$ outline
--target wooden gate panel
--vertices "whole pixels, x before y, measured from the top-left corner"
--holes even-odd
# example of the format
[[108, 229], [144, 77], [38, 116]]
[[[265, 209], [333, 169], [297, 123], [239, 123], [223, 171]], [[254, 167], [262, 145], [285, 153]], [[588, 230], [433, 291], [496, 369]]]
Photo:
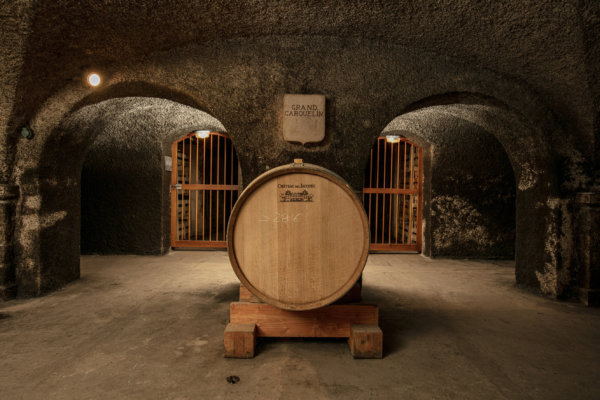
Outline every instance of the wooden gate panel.
[[371, 250], [404, 251], [421, 251], [421, 230], [422, 150], [402, 137], [396, 142], [392, 143], [388, 142], [385, 137], [380, 137], [372, 148], [369, 163], [366, 168], [363, 195], [363, 203], [369, 219], [371, 239]]
[[176, 141], [172, 147], [172, 159], [176, 162], [172, 169], [171, 182], [171, 202], [172, 208], [171, 247], [226, 248], [226, 230], [231, 211], [239, 195], [240, 185], [238, 160], [231, 140], [226, 134], [211, 132], [207, 138], [201, 138], [192, 133]]

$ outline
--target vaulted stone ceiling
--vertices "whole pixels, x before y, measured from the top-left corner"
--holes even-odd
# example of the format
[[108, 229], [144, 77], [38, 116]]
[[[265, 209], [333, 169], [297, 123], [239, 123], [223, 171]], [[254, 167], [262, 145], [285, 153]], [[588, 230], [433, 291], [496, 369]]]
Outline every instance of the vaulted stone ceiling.
[[139, 58], [154, 52], [191, 44], [261, 36], [298, 36], [298, 47], [320, 47], [319, 36], [335, 36], [349, 39], [364, 39], [389, 42], [457, 58], [466, 63], [495, 70], [526, 81], [557, 107], [570, 115], [583, 130], [592, 131], [590, 89], [587, 83], [593, 79], [582, 79], [591, 68], [585, 27], [594, 21], [593, 2], [518, 1], [502, 2], [477, 1], [445, 2], [430, 0], [415, 2], [375, 2], [331, 0], [311, 1], [228, 0], [222, 1], [147, 1], [91, 0], [84, 2], [69, 0], [47, 0], [5, 6], [4, 14], [12, 16], [5, 26], [9, 53], [22, 54], [25, 67], [19, 78], [19, 90], [27, 95], [25, 109], [36, 107], [29, 100], [44, 98], [86, 68], [118, 63], [125, 59]]

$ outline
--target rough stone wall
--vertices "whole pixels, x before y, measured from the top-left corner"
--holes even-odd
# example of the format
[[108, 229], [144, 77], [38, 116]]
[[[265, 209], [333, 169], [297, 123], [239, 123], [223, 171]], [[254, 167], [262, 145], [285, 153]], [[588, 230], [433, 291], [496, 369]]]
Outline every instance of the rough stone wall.
[[594, 121], [593, 126], [595, 146], [595, 157], [594, 161], [595, 177], [593, 190], [596, 192], [600, 191], [600, 88], [600, 6], [596, 0], [582, 0], [579, 12], [582, 23], [585, 54], [585, 62], [587, 74], [587, 80], [593, 102], [593, 117]]
[[[572, 253], [569, 241], [562, 238], [570, 236], [570, 225], [563, 225], [562, 210], [563, 201], [557, 198], [555, 167], [545, 140], [546, 131], [523, 120], [520, 115], [497, 104], [485, 104], [486, 99], [452, 95], [439, 98], [426, 99], [410, 107], [409, 111], [397, 117], [384, 129], [384, 133], [404, 135], [414, 141], [428, 144], [431, 149], [431, 163], [435, 162], [435, 147], [448, 147], [454, 138], [453, 133], [476, 129], [494, 135], [502, 145], [509, 159], [515, 176], [516, 192], [516, 229], [515, 256], [516, 264], [515, 275], [519, 284], [540, 289], [544, 293], [555, 296], [561, 293], [568, 285], [566, 278], [571, 270], [569, 258]], [[425, 242], [434, 243], [432, 218], [433, 214], [431, 184], [426, 178], [424, 189], [425, 213], [424, 236]], [[432, 246], [424, 246], [425, 254], [431, 255]]]
[[446, 141], [440, 141], [435, 145], [431, 177], [431, 257], [490, 258], [513, 259], [515, 240], [515, 200], [516, 190], [512, 168], [504, 150], [495, 138], [485, 131], [463, 129], [462, 131], [446, 132]]
[[82, 215], [81, 254], [163, 254], [162, 209], [162, 151], [159, 143], [149, 142], [144, 138], [144, 132], [127, 130], [125, 135], [116, 137], [111, 135], [112, 131], [100, 136], [93, 144], [85, 160], [82, 171], [81, 192], [81, 211]]
[[[82, 254], [163, 254], [169, 250], [170, 204], [169, 188], [170, 173], [164, 170], [164, 157], [171, 155], [170, 143], [179, 135], [183, 135], [194, 129], [208, 129], [224, 131], [224, 127], [212, 117], [195, 109], [162, 99], [148, 98], [119, 98], [88, 107], [75, 114], [71, 123], [72, 127], [83, 127], [81, 134], [96, 137], [87, 154], [82, 169], [81, 192], [81, 250]], [[86, 125], [93, 118], [94, 124]]]
[[[30, 32], [31, 11], [31, 1], [11, 2], [2, 1], [0, 5], [0, 19], [1, 23], [0, 34], [0, 86], [0, 300], [13, 297], [16, 293], [15, 276], [16, 272], [14, 244], [14, 233], [16, 222], [16, 205], [20, 192], [19, 187], [11, 183], [11, 169], [16, 139], [14, 133], [17, 127], [12, 117], [15, 105], [21, 101], [22, 95], [17, 89], [20, 74], [25, 60], [27, 36]], [[12, 138], [9, 132], [13, 133]]]
[[[278, 44], [267, 40], [234, 41], [201, 47], [191, 46], [164, 53], [115, 69], [103, 87], [95, 90], [87, 88], [79, 82], [72, 82], [50, 99], [30, 123], [38, 135], [30, 141], [20, 141], [16, 181], [34, 191], [25, 191], [22, 205], [39, 203], [28, 198], [36, 195], [36, 180], [40, 171], [35, 159], [52, 163], [61, 151], [61, 142], [72, 148], [70, 141], [77, 140], [73, 130], [55, 130], [62, 118], [81, 107], [115, 97], [136, 95], [169, 97], [207, 111], [224, 123], [236, 147], [246, 183], [269, 168], [286, 163], [298, 157], [330, 169], [342, 176], [359, 192], [362, 186], [363, 172], [373, 140], [389, 122], [411, 104], [436, 93], [459, 93], [468, 89], [493, 96], [511, 104], [513, 109], [525, 112], [530, 123], [540, 128], [548, 126], [548, 132], [552, 132], [552, 122], [532, 94], [497, 74], [469, 69], [447, 58], [417, 52], [380, 43], [350, 42], [321, 37], [330, 46], [311, 50], [312, 65], [307, 64], [305, 51], [293, 46], [294, 38], [277, 38]], [[283, 93], [325, 93], [327, 100], [327, 123], [325, 140], [318, 145], [302, 146], [285, 142], [281, 136], [281, 104]], [[532, 154], [523, 148], [534, 148], [540, 160], [549, 157], [541, 138], [531, 138], [515, 133], [516, 137], [505, 142], [514, 143], [508, 154], [519, 152], [517, 166], [527, 190], [535, 190], [538, 174], [552, 174], [551, 169], [544, 171], [530, 169]], [[31, 245], [34, 224], [28, 223], [21, 226], [17, 233], [20, 237], [24, 270], [34, 269], [45, 262]], [[492, 115], [493, 109], [474, 110], [490, 132], [496, 129], [504, 132], [511, 123]], [[39, 208], [25, 211], [44, 215], [62, 211], [74, 216], [78, 214], [66, 200], [63, 206], [45, 210], [43, 199]], [[523, 261], [523, 266], [540, 264], [541, 252], [535, 251], [531, 258]], [[525, 276], [529, 285], [536, 285], [538, 281], [532, 268]], [[352, 62], [356, 56], [368, 59], [377, 57], [367, 65]], [[168, 124], [177, 121], [166, 114], [155, 120]], [[89, 115], [86, 123], [92, 126], [98, 122], [97, 116]], [[460, 118], [471, 118], [470, 110]], [[515, 126], [512, 132], [521, 132], [521, 127]], [[81, 152], [83, 148], [75, 146], [72, 151]], [[77, 172], [78, 164], [72, 164], [72, 170]], [[51, 191], [40, 196], [55, 196]], [[191, 60], [204, 60], [200, 65]], [[543, 249], [543, 244], [538, 243], [536, 248]], [[70, 257], [76, 259], [74, 248]]]
[[2, 27], [0, 31], [0, 76], [0, 132], [3, 132], [0, 136], [0, 183], [8, 182], [10, 178], [10, 164], [14, 161], [7, 150], [14, 147], [15, 137], [10, 138], [7, 132], [15, 133], [17, 126], [12, 119], [14, 106], [22, 101], [23, 93], [18, 92], [17, 87], [25, 60], [28, 35], [31, 33], [30, 26], [32, 11], [31, 6], [33, 1], [22, 1], [18, 2], [2, 1], [0, 5], [0, 21]]
[[[403, 47], [417, 48], [427, 52], [449, 55], [465, 63], [492, 70], [528, 83], [558, 113], [564, 116], [581, 135], [580, 150], [591, 157], [593, 111], [584, 58], [586, 54], [582, 24], [581, 15], [594, 15], [600, 6], [594, 2], [540, 0], [533, 2], [514, 1], [498, 2], [465, 1], [443, 2], [432, 0], [413, 2], [373, 2], [322, 0], [308, 3], [294, 1], [270, 2], [250, 0], [242, 2], [232, 0], [181, 2], [163, 1], [126, 4], [120, 1], [91, 0], [81, 7], [73, 5], [70, 0], [47, 0], [34, 3], [31, 35], [24, 35], [27, 39], [26, 67], [20, 77], [19, 90], [28, 94], [14, 111], [13, 118], [25, 122], [43, 100], [60, 88], [64, 81], [72, 79], [91, 67], [105, 67], [129, 59], [143, 58], [151, 53], [192, 43], [201, 44], [240, 37], [295, 36], [292, 46], [307, 51], [306, 61], [310, 64], [312, 49], [328, 49], [319, 36], [379, 40]], [[377, 57], [353, 57], [358, 63], [377, 62]], [[203, 23], [190, 23], [190, 16], [196, 16]], [[40, 73], [53, 79], [37, 80]]]

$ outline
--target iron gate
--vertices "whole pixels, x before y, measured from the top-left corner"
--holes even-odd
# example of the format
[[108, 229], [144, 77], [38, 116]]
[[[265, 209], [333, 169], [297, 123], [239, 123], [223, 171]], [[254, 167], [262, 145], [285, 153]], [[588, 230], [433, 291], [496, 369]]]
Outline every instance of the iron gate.
[[226, 230], [231, 211], [238, 197], [240, 189], [240, 177], [237, 156], [231, 140], [226, 134], [211, 132], [205, 139], [193, 132], [172, 144], [171, 202], [171, 247], [226, 248]]
[[363, 203], [369, 219], [371, 245], [369, 250], [390, 251], [421, 251], [421, 223], [422, 213], [421, 209], [422, 177], [422, 150], [404, 138], [393, 138], [379, 137], [372, 148], [369, 163], [366, 167], [363, 194]]

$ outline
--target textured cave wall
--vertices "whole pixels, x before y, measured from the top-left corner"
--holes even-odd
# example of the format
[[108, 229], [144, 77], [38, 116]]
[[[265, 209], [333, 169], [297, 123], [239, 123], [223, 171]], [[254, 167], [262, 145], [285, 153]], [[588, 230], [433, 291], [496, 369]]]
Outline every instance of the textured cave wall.
[[[384, 127], [410, 105], [435, 94], [471, 91], [501, 99], [532, 125], [551, 137], [558, 128], [548, 113], [533, 94], [513, 81], [489, 71], [472, 69], [448, 58], [383, 43], [320, 37], [318, 47], [298, 48], [296, 38], [279, 38], [275, 42], [268, 39], [234, 40], [201, 46], [190, 46], [156, 54], [144, 60], [127, 61], [115, 68], [100, 88], [92, 89], [73, 81], [48, 101], [30, 123], [38, 135], [30, 141], [20, 140], [15, 165], [16, 181], [24, 187], [35, 187], [36, 160], [48, 153], [47, 146], [53, 127], [73, 110], [92, 108], [94, 103], [121, 96], [164, 96], [206, 111], [223, 122], [236, 148], [246, 183], [268, 169], [299, 158], [332, 170], [342, 176], [359, 192], [362, 187], [364, 168], [374, 139]], [[323, 142], [307, 146], [284, 142], [281, 133], [282, 101], [284, 93], [323, 93], [327, 99], [326, 135]], [[515, 133], [515, 138], [506, 138], [523, 152], [525, 148], [535, 150], [534, 158], [551, 157], [544, 144], [539, 146], [539, 138]], [[531, 250], [535, 252], [523, 265], [529, 265], [525, 280], [532, 287], [540, 283], [534, 271], [545, 268], [543, 250]], [[34, 247], [19, 254], [25, 272], [42, 262]], [[495, 108], [481, 106], [481, 119], [492, 125], [513, 123], [494, 120]], [[533, 182], [538, 174], [553, 174], [551, 167], [544, 171], [529, 171], [531, 162], [521, 154], [518, 159], [527, 161], [521, 169], [531, 172]], [[23, 244], [28, 240], [29, 228], [22, 224], [16, 233]], [[542, 236], [534, 249], [543, 249], [543, 232], [524, 233]], [[20, 202], [27, 205], [29, 197], [36, 194], [27, 192]], [[172, 121], [168, 113], [155, 120]], [[96, 117], [89, 114], [86, 118], [93, 126]], [[512, 132], [523, 132], [518, 125]], [[364, 63], [355, 63], [354, 59], [364, 59]], [[540, 190], [540, 202], [546, 194]], [[471, 113], [470, 109], [456, 111]], [[45, 213], [41, 205], [38, 212]], [[25, 211], [35, 213], [35, 208]]]
[[18, 84], [23, 67], [26, 62], [27, 44], [27, 38], [31, 31], [30, 26], [34, 12], [31, 6], [32, 1], [2, 1], [0, 5], [0, 127], [0, 184], [10, 181], [10, 164], [12, 160], [11, 152], [5, 150], [15, 145], [16, 137], [11, 137], [6, 133], [15, 131], [17, 127], [14, 117], [13, 106], [22, 100], [23, 94], [18, 91]]
[[[567, 181], [566, 190], [576, 190], [589, 184], [589, 159], [593, 158], [594, 110], [593, 86], [597, 52], [597, 36], [584, 30], [595, 26], [600, 5], [596, 2], [514, 1], [499, 3], [464, 1], [445, 4], [432, 0], [412, 4], [343, 2], [322, 0], [307, 4], [290, 1], [267, 4], [259, 1], [159, 2], [126, 5], [121, 2], [92, 0], [83, 7], [73, 7], [67, 0], [35, 2], [35, 7], [6, 11], [8, 23], [27, 14], [28, 28], [21, 30], [20, 61], [7, 58], [8, 70], [22, 71], [7, 88], [18, 93], [9, 116], [13, 127], [28, 123], [42, 103], [70, 82], [80, 82], [86, 71], [97, 69], [113, 82], [126, 81], [131, 76], [180, 92], [193, 93], [212, 107], [222, 120], [229, 119], [211, 99], [220, 86], [225, 96], [244, 96], [245, 102], [230, 102], [234, 111], [258, 115], [273, 105], [264, 98], [281, 95], [262, 82], [269, 78], [285, 92], [322, 93], [328, 96], [329, 118], [344, 118], [356, 112], [356, 123], [348, 128], [356, 131], [386, 123], [397, 115], [404, 105], [430, 95], [460, 90], [484, 93], [510, 103], [519, 101], [504, 82], [483, 83], [465, 71], [493, 71], [528, 88], [558, 115], [569, 135], [551, 133], [559, 151]], [[370, 110], [383, 106], [396, 108], [396, 115], [371, 115], [339, 96], [338, 87], [356, 85], [357, 99], [376, 102]], [[273, 121], [245, 118], [248, 123], [230, 127], [232, 132], [245, 128], [261, 136], [273, 128]], [[213, 28], [205, 29], [189, 24], [189, 15], [201, 15]], [[525, 95], [515, 107], [532, 116], [530, 105], [538, 102]], [[273, 162], [262, 155], [260, 160], [251, 160], [245, 167], [261, 164], [263, 170]], [[263, 95], [246, 89], [254, 83], [266, 88]], [[377, 99], [390, 88], [404, 95]], [[341, 115], [334, 115], [346, 106], [354, 107]], [[163, 71], [171, 67], [173, 77], [165, 77]]]
[[[216, 119], [203, 112], [165, 99], [147, 98], [121, 98], [107, 101], [78, 112], [76, 126], [85, 126], [83, 134], [96, 137], [87, 154], [82, 168], [81, 191], [81, 211], [82, 217], [81, 254], [163, 254], [169, 250], [170, 218], [170, 198], [169, 194], [170, 174], [165, 168], [164, 156], [171, 156], [171, 143], [179, 137], [194, 129], [207, 129], [224, 132], [224, 127]], [[92, 116], [95, 123], [86, 126]]]
[[[29, 121], [38, 135], [30, 141], [20, 140], [16, 149], [13, 180], [23, 188], [18, 217], [45, 214], [45, 202], [35, 203], [39, 171], [36, 163], [48, 154], [56, 158], [58, 153], [46, 149], [50, 139], [63, 118], [82, 107], [115, 97], [130, 96], [164, 97], [205, 110], [224, 123], [237, 149], [246, 183], [268, 169], [298, 157], [330, 169], [344, 177], [357, 191], [361, 188], [364, 168], [373, 140], [387, 124], [412, 104], [432, 96], [453, 93], [476, 93], [495, 99], [544, 132], [544, 140], [550, 141], [561, 136], [562, 125], [556, 122], [555, 114], [565, 111], [560, 106], [551, 111], [540, 98], [545, 92], [536, 92], [526, 79], [514, 79], [513, 75], [490, 70], [470, 59], [447, 55], [442, 51], [426, 51], [413, 44], [399, 44], [378, 35], [363, 37], [352, 35], [347, 38], [318, 35], [303, 36], [295, 32], [279, 35], [275, 29], [266, 36], [260, 35], [244, 37], [218, 38], [170, 49], [117, 58], [108, 63], [93, 57], [94, 51], [84, 57], [103, 73], [106, 83], [96, 90], [82, 85], [80, 78], [82, 70], [74, 64], [59, 73], [69, 75], [69, 79], [59, 82], [58, 78], [40, 88], [24, 107], [40, 107]], [[284, 93], [321, 93], [327, 97], [327, 123], [325, 140], [317, 145], [301, 146], [285, 142], [281, 136], [281, 103]], [[522, 233], [535, 239], [530, 255], [521, 263], [528, 269], [521, 280], [534, 287], [541, 283], [536, 274], [541, 271], [550, 293], [555, 290], [551, 284], [557, 258], [551, 258], [547, 274], [544, 249], [546, 232], [522, 229]], [[23, 220], [15, 233], [22, 249], [16, 261], [24, 277], [44, 263], [35, 246], [30, 246], [34, 228]], [[541, 205], [533, 220], [539, 220], [547, 214], [548, 190], [524, 181], [528, 195], [528, 202]], [[538, 158], [550, 158], [553, 153], [527, 134], [515, 134], [514, 141], [524, 149], [532, 149]], [[574, 169], [564, 176], [572, 182], [564, 189], [571, 191], [586, 184], [586, 170]], [[554, 175], [552, 167], [544, 171], [532, 170], [528, 161], [520, 155], [517, 159], [526, 161], [521, 169], [532, 176], [531, 182], [554, 184], [550, 180], [536, 180], [537, 175]], [[583, 158], [576, 150], [582, 143], [576, 143], [567, 150], [573, 160]], [[27, 70], [31, 77], [23, 84], [27, 87], [35, 76], [35, 70]], [[123, 38], [114, 33], [109, 39], [120, 43]], [[115, 53], [138, 49], [115, 47]], [[42, 107], [35, 99], [46, 99]], [[70, 48], [63, 56], [70, 60]], [[51, 92], [55, 94], [47, 99], [43, 94]], [[559, 74], [551, 73], [553, 79], [559, 79]], [[561, 225], [553, 225], [552, 234]]]
[[[336, 36], [353, 40], [362, 38], [449, 56], [478, 68], [493, 70], [528, 84], [577, 131], [580, 141], [577, 147], [589, 157], [592, 153], [593, 98], [590, 94], [590, 80], [585, 77], [594, 73], [585, 68], [598, 62], [597, 55], [587, 60], [589, 47], [584, 40], [585, 29], [594, 25], [600, 7], [596, 1], [563, 1], [543, 0], [532, 2], [514, 1], [498, 2], [465, 1], [445, 2], [430, 0], [415, 2], [368, 2], [325, 0], [311, 2], [283, 1], [279, 2], [218, 0], [214, 1], [172, 1], [142, 2], [127, 4], [119, 1], [89, 0], [84, 7], [75, 6], [68, 0], [30, 2], [24, 10], [12, 9], [6, 12], [6, 20], [17, 19], [27, 12], [31, 27], [20, 32], [24, 41], [23, 49], [25, 65], [17, 85], [19, 92], [28, 94], [20, 98], [10, 118], [21, 124], [32, 116], [39, 104], [63, 85], [93, 67], [106, 68], [126, 60], [143, 59], [154, 53], [194, 43], [200, 45], [238, 38], [249, 38], [286, 36], [295, 38], [293, 47], [301, 47], [309, 52], [313, 48], [327, 48], [327, 44], [318, 38]], [[377, 57], [351, 57], [357, 63], [377, 63]], [[202, 24], [190, 24], [191, 15], [202, 17]], [[39, 74], [52, 79], [35, 79]]]
[[164, 254], [163, 241], [162, 204], [163, 175], [161, 145], [153, 141], [148, 141], [143, 132], [120, 129], [110, 129], [98, 137], [91, 147], [83, 164], [81, 183], [81, 254]]
[[[593, 129], [595, 141], [595, 154], [593, 167], [595, 170], [594, 185], [590, 190], [600, 192], [600, 2], [593, 0], [582, 0], [580, 3], [580, 8], [579, 12], [583, 27], [583, 37], [585, 53], [585, 63], [587, 74], [587, 81], [593, 101]], [[596, 264], [599, 269], [600, 265]]]
[[446, 132], [445, 139], [436, 142], [431, 169], [431, 236], [430, 253], [432, 257], [513, 259], [515, 242], [515, 200], [516, 190], [513, 170], [505, 151], [496, 138], [484, 131], [466, 127], [459, 131]]
[[[21, 196], [17, 205], [19, 221], [17, 225], [16, 257], [17, 262], [16, 277], [18, 295], [24, 297], [42, 294], [54, 290], [79, 277], [81, 210], [81, 189], [80, 178], [85, 155], [96, 138], [102, 136], [117, 138], [113, 141], [107, 138], [107, 146], [113, 154], [103, 154], [109, 158], [116, 153], [156, 160], [155, 168], [162, 168], [162, 155], [160, 151], [164, 143], [170, 143], [193, 129], [226, 130], [221, 123], [209, 115], [196, 109], [162, 99], [140, 98], [123, 98], [110, 100], [82, 108], [68, 116], [47, 138], [39, 148], [40, 135], [22, 142], [23, 159], [28, 165], [20, 179]], [[162, 186], [163, 201], [157, 212], [152, 211], [154, 226], [163, 225], [158, 234], [168, 236], [168, 227], [161, 218], [162, 210], [169, 207], [167, 186], [159, 181], [158, 186]], [[132, 132], [138, 133], [153, 145], [143, 147], [144, 152], [136, 152], [123, 138]], [[144, 199], [131, 192], [129, 198], [136, 198], [136, 207], [145, 207]], [[120, 247], [125, 252], [133, 252], [133, 238]], [[155, 153], [149, 154], [150, 149], [155, 149]], [[111, 209], [105, 209], [107, 216]]]
[[[515, 245], [515, 274], [517, 283], [540, 290], [544, 293], [555, 296], [565, 292], [572, 284], [572, 265], [569, 259], [572, 253], [572, 247], [569, 241], [571, 225], [565, 207], [569, 203], [557, 197], [556, 181], [553, 161], [549, 155], [543, 132], [536, 126], [525, 122], [519, 114], [494, 105], [473, 104], [466, 100], [459, 102], [454, 99], [441, 98], [423, 103], [415, 109], [397, 117], [384, 129], [384, 134], [404, 134], [409, 140], [430, 143], [432, 164], [436, 157], [435, 147], [447, 147], [457, 133], [474, 129], [490, 133], [502, 144], [514, 172], [516, 191], [515, 204], [516, 208]], [[432, 207], [430, 215], [425, 208], [424, 239], [433, 243]], [[432, 204], [425, 191], [425, 205]], [[430, 254], [431, 249], [426, 247], [425, 254]]]
[[9, 134], [17, 129], [14, 110], [14, 105], [21, 101], [22, 96], [17, 89], [26, 55], [27, 40], [32, 14], [31, 1], [12, 2], [2, 1], [0, 5], [0, 170], [0, 301], [14, 297], [17, 291], [14, 234], [17, 221], [16, 210], [17, 201], [20, 195], [20, 188], [11, 181], [11, 172], [16, 138]]

